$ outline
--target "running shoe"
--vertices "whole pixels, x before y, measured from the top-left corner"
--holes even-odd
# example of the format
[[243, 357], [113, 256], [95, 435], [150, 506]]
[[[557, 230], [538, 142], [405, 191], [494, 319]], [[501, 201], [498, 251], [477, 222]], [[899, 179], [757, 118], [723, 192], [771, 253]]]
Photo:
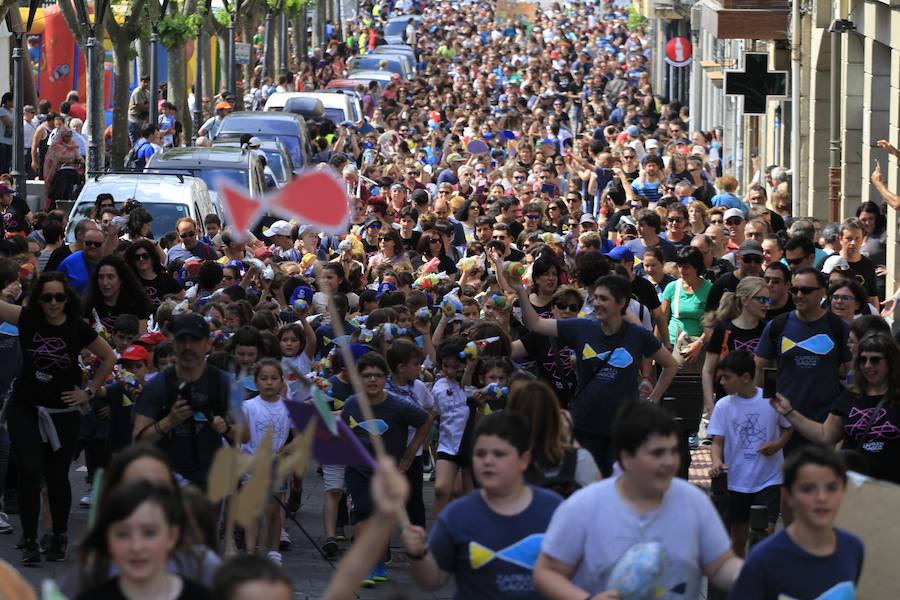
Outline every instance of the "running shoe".
[[387, 569], [386, 568], [385, 563], [378, 563], [371, 572], [370, 577], [372, 579], [376, 582], [384, 582], [388, 581]]
[[333, 559], [337, 555], [338, 549], [338, 540], [334, 537], [328, 537], [325, 542], [322, 549], [325, 556], [329, 559]]
[[67, 535], [55, 533], [52, 534], [50, 543], [45, 554], [45, 560], [53, 562], [60, 562], [65, 561], [67, 550]]
[[28, 539], [23, 541], [23, 545], [21, 559], [21, 564], [26, 565], [31, 565], [40, 564], [42, 560], [40, 548], [34, 539]]
[[267, 558], [274, 563], [282, 567], [282, 553], [275, 551], [269, 551], [267, 554]]

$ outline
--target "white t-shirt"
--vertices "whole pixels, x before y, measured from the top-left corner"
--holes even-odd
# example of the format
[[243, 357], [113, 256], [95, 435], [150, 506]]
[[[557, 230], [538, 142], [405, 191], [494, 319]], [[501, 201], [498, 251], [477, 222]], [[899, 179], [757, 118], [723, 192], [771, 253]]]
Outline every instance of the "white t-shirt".
[[791, 428], [790, 423], [772, 408], [768, 400], [763, 398], [761, 389], [757, 388], [754, 398], [746, 398], [736, 395], [727, 395], [716, 403], [707, 431], [710, 436], [720, 436], [724, 438], [723, 462], [728, 466], [728, 489], [735, 492], [752, 493], [783, 482], [782, 467], [784, 459], [781, 451], [767, 457], [757, 452], [761, 446], [780, 437], [780, 428]]
[[592, 594], [608, 591], [608, 581], [613, 569], [629, 549], [638, 544], [656, 541], [663, 546], [665, 557], [659, 586], [663, 593], [657, 597], [666, 600], [680, 600], [700, 597], [703, 566], [721, 557], [731, 546], [728, 534], [706, 493], [690, 483], [676, 478], [672, 482], [657, 510], [642, 514], [636, 513], [622, 500], [616, 487], [616, 479], [607, 479], [588, 486], [576, 492], [558, 507], [545, 534], [540, 552], [575, 568], [572, 578], [573, 583]]
[[435, 411], [440, 417], [439, 437], [438, 450], [454, 456], [460, 454], [463, 436], [469, 416], [469, 411], [466, 392], [456, 381], [443, 377], [435, 382], [432, 389]]
[[280, 450], [286, 443], [291, 427], [291, 421], [286, 407], [282, 398], [275, 402], [268, 402], [264, 400], [259, 395], [242, 403], [242, 410], [250, 431], [250, 441], [242, 445], [241, 449], [243, 453], [252, 454], [257, 450], [268, 429], [272, 428], [272, 446], [273, 454]]
[[295, 377], [291, 371], [286, 365], [292, 365], [300, 374], [305, 376], [313, 370], [312, 365], [312, 361], [303, 349], [295, 357], [282, 357], [282, 364], [285, 365], [284, 370], [284, 376], [288, 386], [289, 396], [293, 399], [301, 401], [306, 400], [310, 395], [309, 387], [303, 384], [299, 379]]
[[[431, 391], [425, 383], [419, 379], [415, 379], [410, 384], [403, 386], [398, 386], [390, 379], [385, 389], [389, 392], [402, 399], [412, 403], [429, 412], [434, 412], [434, 398]], [[407, 441], [407, 446], [409, 446], [415, 436], [417, 429], [410, 426]], [[422, 456], [422, 449], [420, 446], [416, 452], [416, 456]]]

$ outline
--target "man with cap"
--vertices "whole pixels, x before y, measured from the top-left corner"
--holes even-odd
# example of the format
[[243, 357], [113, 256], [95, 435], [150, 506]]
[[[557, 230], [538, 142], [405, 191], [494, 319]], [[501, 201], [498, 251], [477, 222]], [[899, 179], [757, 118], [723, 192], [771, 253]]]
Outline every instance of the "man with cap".
[[746, 222], [745, 214], [740, 208], [730, 208], [725, 211], [723, 217], [728, 235], [727, 247], [731, 251], [723, 257], [737, 266], [736, 251], [745, 239], [744, 229]]
[[625, 246], [617, 246], [605, 254], [610, 261], [620, 265], [627, 271], [631, 286], [631, 297], [641, 306], [635, 306], [635, 302], [630, 304], [629, 308], [640, 322], [645, 323], [645, 309], [653, 315], [653, 320], [658, 328], [659, 338], [668, 349], [669, 343], [668, 325], [661, 308], [659, 297], [654, 287], [647, 279], [637, 276], [634, 270], [635, 255]]
[[136, 407], [133, 435], [135, 441], [156, 444], [168, 457], [179, 482], [191, 482], [205, 489], [209, 470], [215, 454], [226, 440], [231, 428], [228, 416], [228, 395], [230, 388], [230, 380], [227, 374], [207, 364], [207, 355], [212, 347], [209, 326], [200, 314], [189, 313], [176, 317], [170, 329], [174, 339], [175, 365], [167, 368], [147, 384]]
[[216, 115], [208, 119], [202, 126], [199, 131], [199, 135], [208, 137], [210, 140], [214, 140], [223, 121], [226, 116], [232, 112], [232, 105], [224, 100], [218, 102], [215, 106]]
[[263, 230], [263, 235], [271, 241], [270, 248], [277, 259], [283, 261], [291, 261], [300, 262], [302, 255], [294, 246], [293, 225], [287, 221], [283, 220], [277, 220], [268, 227]]
[[151, 102], [149, 87], [150, 76], [145, 75], [141, 77], [139, 84], [132, 92], [129, 100], [128, 109], [128, 128], [129, 138], [132, 144], [136, 142], [142, 126], [146, 121], [149, 114], [150, 100]]
[[320, 236], [321, 231], [318, 227], [311, 225], [301, 225], [298, 230], [298, 238], [302, 244], [304, 254], [309, 253], [314, 254], [319, 261], [327, 261], [329, 256], [328, 249], [322, 243]]
[[35, 107], [29, 104], [24, 107], [23, 116], [23, 133], [24, 155], [24, 162], [27, 179], [34, 179], [36, 174], [32, 166], [32, 161], [31, 157], [33, 140], [39, 123], [35, 120], [36, 111]]
[[657, 140], [652, 138], [647, 140], [644, 146], [647, 154], [655, 156], [659, 156], [659, 144]]
[[388, 214], [395, 222], [399, 222], [399, 212], [409, 203], [407, 187], [402, 183], [393, 183], [390, 187], [389, 191]]
[[437, 182], [439, 185], [446, 182], [454, 186], [458, 185], [459, 181], [457, 174], [458, 170], [467, 160], [457, 153], [451, 153], [446, 159], [447, 168], [441, 171], [438, 177]]
[[580, 217], [579, 223], [582, 232], [597, 231], [598, 226], [595, 217], [589, 213], [585, 213]]
[[722, 275], [714, 282], [707, 299], [705, 310], [709, 311], [717, 309], [725, 291], [734, 292], [740, 280], [748, 276], [758, 277], [762, 276], [763, 249], [760, 243], [754, 240], [745, 240], [741, 244], [737, 253], [738, 261], [738, 267], [735, 271]]

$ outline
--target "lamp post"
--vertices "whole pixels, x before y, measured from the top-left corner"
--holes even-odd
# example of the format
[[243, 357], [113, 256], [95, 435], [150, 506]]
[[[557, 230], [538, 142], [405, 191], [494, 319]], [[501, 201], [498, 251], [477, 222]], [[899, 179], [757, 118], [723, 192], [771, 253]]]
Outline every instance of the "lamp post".
[[[22, 49], [24, 37], [31, 27], [39, 4], [39, 0], [30, 0], [27, 24], [23, 31], [13, 30], [12, 21], [7, 14], [7, 25], [13, 34], [15, 43], [12, 53], [13, 79], [13, 91], [14, 101], [12, 159], [10, 176], [11, 174], [16, 191], [20, 198], [27, 198], [26, 167], [24, 153], [24, 78]], [[19, 25], [22, 22], [17, 19]]]
[[280, 53], [279, 73], [287, 73], [288, 69], [289, 59], [288, 61], [289, 51], [288, 28], [288, 17], [284, 9], [284, 2], [281, 2], [280, 27], [280, 33], [279, 40], [281, 48]]
[[232, 0], [230, 6], [227, 1], [223, 0], [224, 7], [229, 14], [228, 39], [228, 55], [226, 85], [227, 91], [234, 96], [236, 93], [236, 42], [235, 37], [236, 21], [242, 5], [242, 0]]
[[[203, 117], [203, 65], [202, 61], [203, 53], [203, 22], [198, 25], [195, 47], [195, 59], [194, 104], [192, 115], [193, 126], [192, 137], [192, 143], [195, 143], [202, 125]], [[206, 14], [209, 14], [211, 6], [211, 0], [206, 0]]]
[[273, 74], [270, 71], [269, 65], [274, 63], [273, 53], [274, 49], [272, 42], [272, 25], [273, 9], [267, 5], [266, 13], [264, 19], [264, 49], [263, 72], [263, 77], [272, 77]]
[[87, 154], [88, 172], [100, 172], [102, 165], [100, 146], [100, 140], [102, 136], [102, 130], [100, 121], [94, 118], [97, 109], [96, 104], [96, 94], [98, 83], [96, 75], [97, 65], [97, 28], [101, 26], [108, 4], [108, 0], [95, 0], [95, 7], [94, 22], [90, 20], [86, 0], [73, 0], [82, 25], [87, 32], [85, 44], [85, 56], [87, 75], [87, 114], [89, 123], [88, 132], [88, 145]]
[[159, 100], [158, 96], [159, 86], [158, 61], [159, 33], [158, 26], [160, 21], [164, 16], [166, 12], [169, 0], [163, 0], [160, 6], [160, 11], [158, 16], [151, 24], [150, 49], [150, 93], [149, 122], [155, 125], [158, 124], [159, 110]]

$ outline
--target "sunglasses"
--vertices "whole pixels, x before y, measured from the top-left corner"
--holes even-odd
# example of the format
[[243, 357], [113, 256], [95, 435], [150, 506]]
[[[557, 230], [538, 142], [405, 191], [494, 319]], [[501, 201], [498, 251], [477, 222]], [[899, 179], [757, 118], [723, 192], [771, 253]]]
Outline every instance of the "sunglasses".
[[62, 303], [67, 301], [68, 297], [65, 293], [43, 293], [39, 296], [39, 300], [44, 303], [49, 303], [54, 301], [58, 303]]
[[514, 176], [514, 180], [518, 181], [522, 181], [526, 180], [526, 177], [524, 176]]
[[149, 253], [136, 253], [134, 256], [134, 260], [139, 262], [141, 261], [148, 260], [151, 258]]
[[571, 304], [564, 302], [555, 302], [555, 307], [560, 310], [568, 310], [571, 312], [578, 312], [581, 307], [577, 304]]
[[789, 288], [789, 293], [792, 295], [799, 295], [797, 294], [809, 295], [813, 293], [822, 289], [824, 289], [820, 287], [806, 286], [793, 286]]
[[486, 169], [476, 169], [476, 173], [478, 173], [482, 174], [486, 173]]
[[747, 263], [751, 264], [756, 263], [760, 264], [763, 262], [763, 258], [760, 256], [754, 254], [752, 255], [743, 255], [740, 257], [741, 261]]
[[876, 355], [872, 356], [860, 355], [857, 360], [861, 364], [871, 364], [875, 366], [879, 365], [885, 357]]
[[196, 236], [196, 231], [191, 230], [193, 231], [188, 231], [180, 234], [180, 238], [183, 239], [194, 237]]
[[429, 242], [431, 244], [440, 244], [442, 240], [435, 238], [434, 239], [430, 239]]
[[540, 215], [530, 214], [525, 217], [530, 220], [540, 220], [541, 218], [541, 216]]
[[626, 160], [631, 160], [636, 158], [636, 156], [634, 155], [623, 155], [622, 158]]
[[771, 297], [765, 296], [755, 296], [754, 299], [759, 303], [764, 306], [768, 306], [773, 305], [774, 301]]
[[667, 220], [668, 223], [679, 223], [683, 222], [683, 218], [681, 217], [669, 217]]
[[98, 248], [102, 248], [103, 242], [89, 241], [84, 241], [84, 245], [88, 247]]
[[768, 284], [772, 284], [779, 285], [784, 283], [784, 281], [779, 278], [775, 277], [764, 277], [764, 281]]
[[378, 239], [379, 242], [391, 241], [394, 239], [388, 236], [379, 236]]
[[382, 225], [380, 221], [372, 222], [369, 226], [370, 229], [381, 229]]
[[739, 217], [733, 217], [724, 222], [728, 225], [739, 225], [743, 223], [743, 219], [737, 218]]
[[788, 265], [796, 266], [800, 265], [806, 258], [805, 256], [803, 257], [791, 259], [786, 259], [786, 261], [790, 264]]

